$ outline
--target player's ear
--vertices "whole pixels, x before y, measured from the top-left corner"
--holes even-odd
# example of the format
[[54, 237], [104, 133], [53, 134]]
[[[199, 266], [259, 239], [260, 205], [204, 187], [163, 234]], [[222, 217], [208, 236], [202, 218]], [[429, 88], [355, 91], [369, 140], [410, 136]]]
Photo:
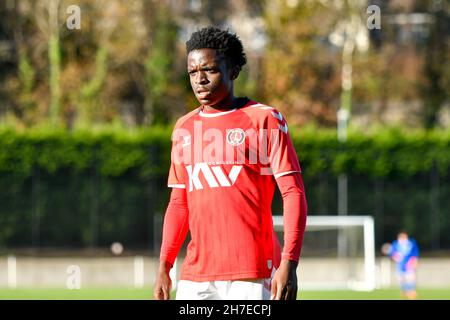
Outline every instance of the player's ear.
[[230, 80], [232, 80], [232, 81], [236, 79], [239, 75], [241, 68], [238, 66], [232, 66], [230, 70]]

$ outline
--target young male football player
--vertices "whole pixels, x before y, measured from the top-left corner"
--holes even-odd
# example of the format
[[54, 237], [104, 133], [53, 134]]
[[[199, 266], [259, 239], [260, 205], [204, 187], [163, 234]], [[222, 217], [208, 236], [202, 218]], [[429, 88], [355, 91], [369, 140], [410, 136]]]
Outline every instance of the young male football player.
[[[192, 89], [201, 106], [177, 120], [172, 136], [172, 161], [167, 185], [173, 189], [164, 220], [159, 269], [154, 290], [154, 299], [169, 299], [171, 287], [169, 273], [189, 230], [191, 238], [183, 264], [176, 299], [279, 299], [284, 300], [297, 299], [297, 269], [307, 217], [307, 206], [299, 162], [290, 137], [286, 121], [276, 109], [243, 97], [234, 96], [233, 85], [247, 59], [241, 42], [235, 34], [213, 27], [208, 27], [193, 33], [186, 43], [187, 53], [187, 68]], [[278, 242], [273, 230], [271, 207], [274, 190], [277, 185], [283, 198], [284, 232], [284, 245], [282, 254], [277, 253]]]
[[408, 233], [404, 231], [400, 231], [397, 236], [397, 239], [390, 244], [383, 245], [382, 249], [383, 253], [387, 255], [396, 262], [396, 269], [401, 291], [402, 297], [409, 299], [416, 299], [417, 295], [416, 290], [416, 271], [419, 254], [418, 246], [415, 240], [409, 237]]

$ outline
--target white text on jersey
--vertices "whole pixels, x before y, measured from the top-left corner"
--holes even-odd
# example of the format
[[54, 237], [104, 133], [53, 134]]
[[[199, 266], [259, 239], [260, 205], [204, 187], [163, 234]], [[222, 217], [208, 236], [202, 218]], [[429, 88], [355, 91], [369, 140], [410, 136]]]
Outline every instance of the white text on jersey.
[[242, 165], [233, 165], [228, 175], [225, 174], [221, 166], [209, 166], [207, 163], [203, 162], [201, 163], [196, 163], [194, 166], [190, 165], [186, 166], [189, 178], [189, 192], [193, 191], [193, 189], [200, 190], [198, 189], [203, 189], [203, 184], [201, 183], [199, 174], [202, 172], [205, 179], [210, 188], [225, 187], [230, 187], [235, 183], [242, 168]]

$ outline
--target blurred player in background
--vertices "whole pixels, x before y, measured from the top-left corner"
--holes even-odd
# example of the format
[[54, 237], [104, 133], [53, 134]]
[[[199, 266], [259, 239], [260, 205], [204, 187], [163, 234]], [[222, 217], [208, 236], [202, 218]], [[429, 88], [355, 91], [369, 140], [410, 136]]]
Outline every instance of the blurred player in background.
[[[297, 295], [297, 277], [296, 272], [306, 223], [307, 207], [300, 165], [288, 131], [286, 120], [275, 108], [254, 101], [246, 97], [235, 97], [233, 91], [233, 85], [246, 61], [246, 56], [241, 42], [235, 34], [213, 27], [207, 27], [193, 33], [186, 43], [188, 72], [192, 89], [200, 106], [177, 121], [172, 136], [172, 161], [167, 185], [173, 189], [165, 215], [159, 269], [154, 290], [154, 299], [170, 299], [171, 281], [169, 273], [189, 230], [191, 238], [182, 267], [176, 295], [176, 299], [211, 300], [264, 300], [268, 299], [295, 300]], [[273, 229], [271, 207], [275, 187], [279, 187], [283, 200], [284, 232], [284, 246], [282, 252]]]
[[407, 232], [402, 231], [397, 234], [397, 240], [393, 241], [392, 244], [384, 244], [382, 247], [382, 252], [387, 255], [396, 262], [396, 268], [400, 286], [402, 296], [408, 299], [417, 299], [416, 284], [416, 271], [419, 254], [418, 246], [415, 240], [409, 237]]

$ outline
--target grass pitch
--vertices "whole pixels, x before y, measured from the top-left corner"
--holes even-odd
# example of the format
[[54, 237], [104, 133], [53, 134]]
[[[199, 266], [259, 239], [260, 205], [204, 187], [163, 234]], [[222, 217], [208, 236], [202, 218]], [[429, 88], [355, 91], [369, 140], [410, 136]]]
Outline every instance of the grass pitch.
[[[151, 288], [140, 289], [120, 288], [88, 288], [79, 290], [57, 289], [0, 289], [0, 300], [148, 300], [152, 299], [153, 293]], [[298, 295], [298, 300], [401, 300], [400, 294], [398, 289], [385, 289], [369, 292], [343, 291], [301, 291]], [[450, 288], [442, 289], [430, 289], [424, 288], [418, 290], [418, 300], [450, 300]], [[174, 298], [174, 293], [171, 298]]]

